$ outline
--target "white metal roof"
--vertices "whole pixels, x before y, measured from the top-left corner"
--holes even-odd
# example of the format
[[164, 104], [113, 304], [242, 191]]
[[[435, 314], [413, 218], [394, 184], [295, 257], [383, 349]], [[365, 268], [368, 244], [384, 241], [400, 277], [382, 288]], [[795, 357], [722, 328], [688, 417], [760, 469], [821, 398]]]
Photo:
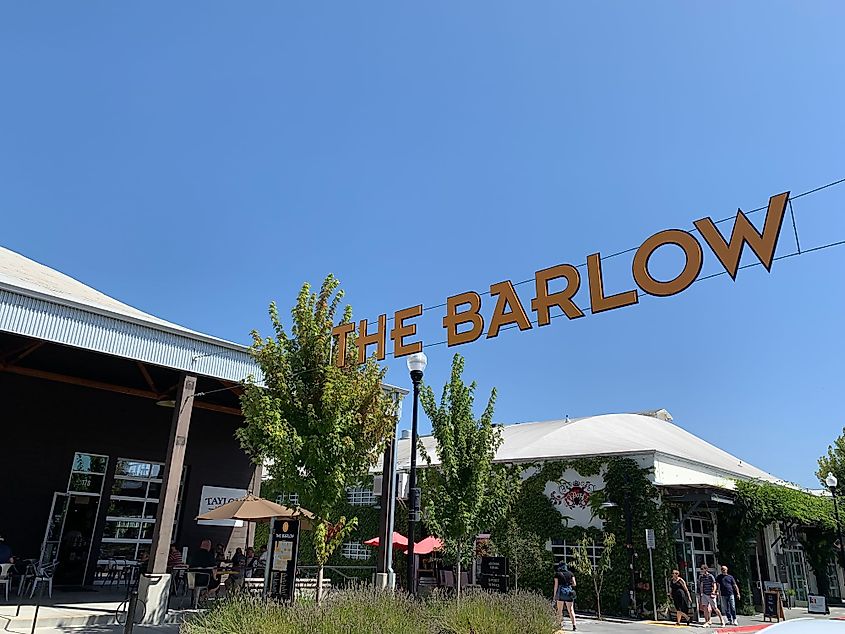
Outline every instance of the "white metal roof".
[[26, 336], [232, 381], [240, 381], [250, 374], [258, 374], [258, 369], [245, 346], [193, 331], [146, 313], [106, 295], [66, 275], [0, 246], [0, 330]]
[[[663, 409], [650, 415], [638, 414], [607, 414], [577, 419], [513, 424], [502, 427], [503, 442], [496, 456], [497, 462], [524, 462], [608, 455], [665, 454], [731, 476], [747, 479], [761, 479], [779, 483], [774, 476], [745, 462], [670, 422], [671, 418]], [[397, 461], [399, 468], [407, 469], [410, 461], [410, 439], [400, 439], [397, 444]], [[420, 438], [433, 463], [437, 463], [434, 437], [425, 436]], [[419, 456], [417, 464], [424, 464]]]

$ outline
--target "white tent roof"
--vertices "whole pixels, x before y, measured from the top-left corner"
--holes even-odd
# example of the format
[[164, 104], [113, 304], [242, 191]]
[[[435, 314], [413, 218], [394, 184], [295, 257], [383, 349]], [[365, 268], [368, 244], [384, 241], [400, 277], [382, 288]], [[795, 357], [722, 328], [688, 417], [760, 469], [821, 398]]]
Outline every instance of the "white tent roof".
[[[525, 462], [607, 455], [663, 454], [741, 478], [780, 482], [774, 476], [753, 466], [701, 439], [671, 422], [671, 417], [663, 410], [649, 414], [608, 414], [576, 419], [521, 423], [502, 427], [503, 442], [495, 458], [499, 462]], [[408, 469], [410, 458], [410, 439], [399, 439], [397, 446], [398, 467]], [[434, 437], [426, 436], [420, 438], [433, 463], [437, 463]], [[424, 464], [419, 456], [417, 464]]]

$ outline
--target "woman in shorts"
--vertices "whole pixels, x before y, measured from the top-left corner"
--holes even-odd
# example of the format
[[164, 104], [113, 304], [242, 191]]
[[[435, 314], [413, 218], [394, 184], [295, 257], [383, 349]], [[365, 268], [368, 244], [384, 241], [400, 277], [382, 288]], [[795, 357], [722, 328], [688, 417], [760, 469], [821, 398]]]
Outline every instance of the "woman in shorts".
[[554, 593], [558, 619], [561, 623], [561, 628], [563, 628], [563, 608], [565, 605], [571, 621], [573, 631], [576, 631], [576, 623], [574, 611], [574, 601], [576, 597], [575, 587], [576, 583], [575, 577], [568, 569], [565, 563], [561, 562], [558, 566], [555, 573], [554, 582]]

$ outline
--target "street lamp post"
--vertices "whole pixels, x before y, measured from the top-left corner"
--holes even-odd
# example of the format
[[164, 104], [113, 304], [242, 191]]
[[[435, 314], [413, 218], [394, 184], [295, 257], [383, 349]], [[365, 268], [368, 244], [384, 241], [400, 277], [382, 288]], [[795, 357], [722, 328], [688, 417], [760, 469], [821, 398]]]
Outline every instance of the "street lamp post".
[[825, 483], [831, 491], [834, 505], [835, 519], [837, 527], [837, 533], [839, 541], [839, 557], [840, 563], [845, 573], [845, 542], [843, 539], [842, 529], [839, 516], [838, 509], [836, 489], [838, 482], [837, 478], [831, 473], [829, 472], [825, 480]]
[[427, 358], [424, 353], [420, 352], [409, 356], [407, 362], [413, 386], [412, 428], [410, 452], [409, 499], [408, 542], [407, 560], [408, 588], [409, 594], [416, 595], [416, 564], [414, 550], [416, 524], [419, 520], [420, 504], [420, 493], [417, 487], [416, 460], [418, 440], [418, 413], [419, 389], [427, 363]]

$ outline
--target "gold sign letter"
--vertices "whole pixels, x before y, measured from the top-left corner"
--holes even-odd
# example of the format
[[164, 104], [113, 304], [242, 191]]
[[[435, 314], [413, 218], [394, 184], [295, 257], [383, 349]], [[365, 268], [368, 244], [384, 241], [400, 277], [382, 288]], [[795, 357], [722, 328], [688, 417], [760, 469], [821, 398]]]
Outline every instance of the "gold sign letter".
[[[679, 293], [687, 288], [694, 282], [701, 270], [703, 261], [703, 255], [701, 246], [694, 236], [685, 231], [672, 229], [663, 231], [653, 235], [646, 240], [636, 252], [633, 262], [633, 277], [640, 288], [647, 293], [657, 296], [669, 296]], [[671, 244], [678, 246], [684, 251], [685, 257], [684, 267], [680, 274], [670, 281], [660, 281], [653, 278], [648, 269], [648, 263], [651, 255], [661, 246]]]
[[[443, 325], [447, 330], [447, 346], [453, 346], [471, 342], [477, 340], [482, 333], [484, 325], [484, 319], [479, 313], [481, 306], [481, 299], [477, 292], [470, 291], [447, 298], [447, 314], [443, 319]], [[464, 332], [458, 332], [458, 325], [472, 323], [472, 328]], [[469, 309], [459, 312], [457, 311], [458, 307], [469, 304]]]
[[333, 328], [332, 335], [338, 338], [337, 343], [335, 365], [342, 368], [346, 363], [347, 349], [347, 340], [349, 335], [354, 332], [355, 328], [354, 323], [343, 323]]
[[497, 302], [491, 318], [487, 338], [493, 338], [497, 336], [501, 327], [507, 324], [513, 323], [517, 324], [520, 330], [531, 329], [531, 324], [511, 281], [507, 280], [490, 286], [490, 296], [498, 296]]
[[770, 197], [762, 234], [758, 232], [739, 208], [729, 242], [726, 242], [713, 221], [708, 217], [695, 221], [695, 225], [731, 277], [735, 281], [744, 245], [747, 242], [767, 271], [770, 271], [789, 196], [789, 191]]
[[[562, 264], [535, 272], [535, 297], [531, 303], [531, 309], [537, 313], [538, 321], [538, 326], [544, 326], [550, 324], [550, 306], [558, 306], [566, 315], [571, 320], [585, 315], [572, 299], [580, 288], [580, 274], [574, 266], [567, 264]], [[560, 278], [565, 278], [567, 282], [565, 289], [555, 293], [549, 293], [548, 282]]]
[[358, 351], [358, 363], [361, 364], [365, 362], [366, 358], [366, 350], [369, 345], [376, 344], [376, 358], [382, 361], [385, 357], [385, 348], [387, 325], [387, 318], [385, 313], [378, 317], [378, 326], [376, 332], [368, 334], [368, 324], [366, 319], [360, 321], [359, 326], [358, 337], [356, 342]]
[[609, 296], [604, 295], [600, 254], [596, 253], [588, 256], [587, 261], [588, 277], [591, 305], [591, 309], [594, 314], [605, 311], [638, 303], [637, 291], [633, 290], [626, 291], [615, 295]]
[[422, 304], [416, 306], [396, 311], [394, 317], [394, 325], [390, 335], [394, 343], [394, 349], [393, 354], [395, 359], [396, 358], [412, 354], [422, 351], [422, 342], [419, 341], [405, 344], [403, 339], [415, 335], [417, 327], [415, 323], [405, 325], [405, 320], [420, 316], [424, 310]]

